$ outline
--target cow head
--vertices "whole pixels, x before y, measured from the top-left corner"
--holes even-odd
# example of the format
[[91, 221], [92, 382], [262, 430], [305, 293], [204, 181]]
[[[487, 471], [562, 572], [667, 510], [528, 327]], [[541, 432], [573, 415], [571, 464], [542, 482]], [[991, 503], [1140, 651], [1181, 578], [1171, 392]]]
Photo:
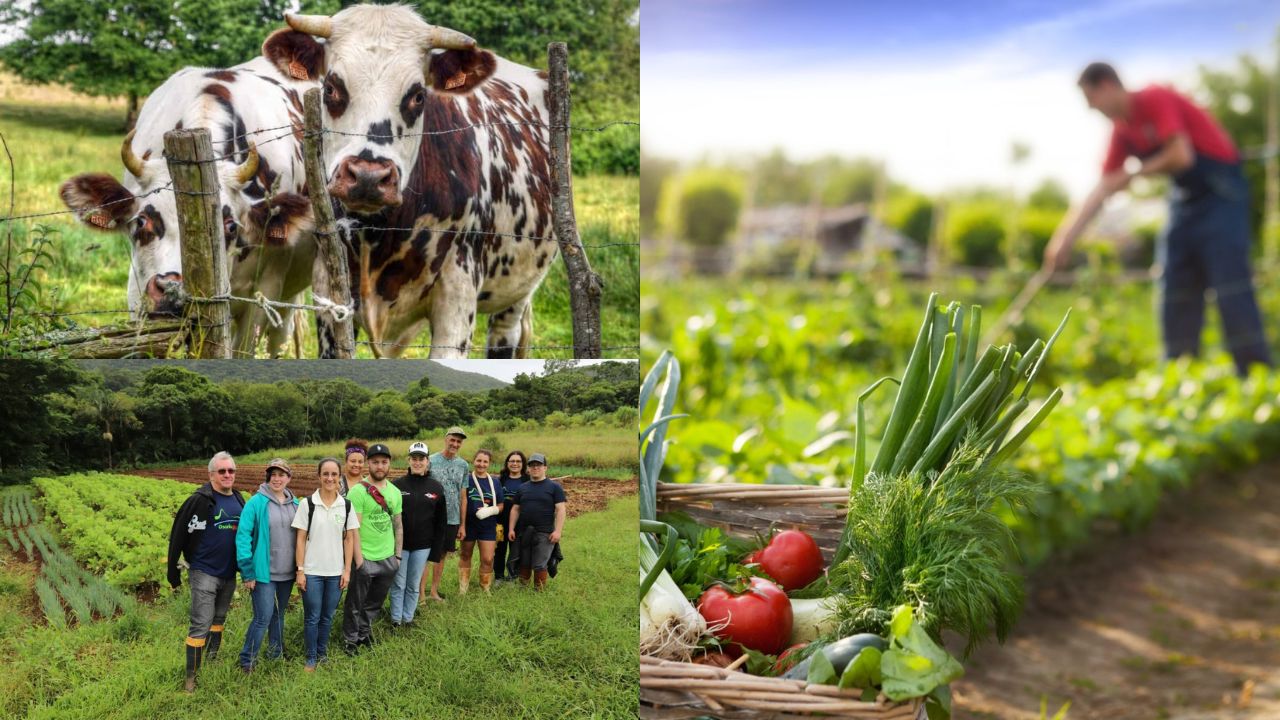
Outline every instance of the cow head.
[[[151, 313], [171, 314], [177, 311], [174, 295], [165, 291], [182, 281], [181, 246], [176, 202], [167, 161], [147, 150], [140, 157], [133, 148], [134, 133], [129, 133], [122, 146], [121, 158], [126, 170], [123, 183], [104, 173], [91, 173], [75, 176], [63, 183], [59, 192], [65, 204], [88, 226], [97, 230], [123, 233], [131, 239], [132, 247], [128, 289], [129, 309], [135, 318]], [[244, 247], [264, 242], [288, 242], [309, 228], [310, 218], [309, 206], [300, 206], [292, 193], [280, 193], [267, 199], [252, 197], [245, 192], [259, 172], [259, 155], [251, 143], [242, 161], [226, 160], [217, 163], [224, 242]]]
[[[323, 86], [324, 126], [331, 134], [324, 139], [324, 158], [329, 193], [351, 213], [374, 213], [400, 205], [419, 153], [429, 93], [468, 94], [493, 74], [497, 61], [491, 53], [475, 48], [475, 40], [454, 30], [427, 24], [409, 7], [360, 5], [348, 8], [331, 17], [286, 14], [286, 20], [293, 29], [327, 41], [322, 47], [325, 69]], [[273, 43], [270, 37], [264, 47], [264, 55], [282, 68], [315, 50], [292, 43]]]

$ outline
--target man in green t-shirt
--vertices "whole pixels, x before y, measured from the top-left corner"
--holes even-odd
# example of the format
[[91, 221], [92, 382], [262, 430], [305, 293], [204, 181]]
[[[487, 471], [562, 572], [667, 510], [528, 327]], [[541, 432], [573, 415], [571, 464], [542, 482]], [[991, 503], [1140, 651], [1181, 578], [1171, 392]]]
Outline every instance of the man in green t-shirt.
[[350, 487], [347, 498], [360, 523], [359, 540], [352, 553], [355, 570], [351, 576], [344, 607], [343, 630], [345, 651], [353, 655], [360, 646], [372, 646], [371, 627], [382, 607], [398, 570], [403, 547], [402, 498], [400, 491], [387, 480], [391, 462], [391, 452], [384, 444], [374, 444], [369, 449], [367, 460], [369, 477]]
[[448, 429], [443, 445], [445, 449], [430, 456], [431, 474], [438, 479], [446, 492], [447, 524], [444, 542], [438, 553], [433, 549], [431, 561], [432, 565], [430, 599], [442, 601], [439, 589], [445, 557], [456, 548], [456, 541], [462, 539], [465, 499], [464, 489], [470, 472], [470, 464], [458, 454], [467, 436], [461, 427], [455, 426]]

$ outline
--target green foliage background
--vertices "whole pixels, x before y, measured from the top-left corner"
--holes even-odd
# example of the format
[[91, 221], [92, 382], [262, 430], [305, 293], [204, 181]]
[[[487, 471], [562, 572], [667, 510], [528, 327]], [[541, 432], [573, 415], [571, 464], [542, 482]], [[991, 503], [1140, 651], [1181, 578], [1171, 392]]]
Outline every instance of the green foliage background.
[[0, 418], [0, 470], [18, 481], [40, 469], [86, 469], [206, 458], [219, 449], [238, 454], [360, 435], [367, 437], [408, 437], [462, 424], [501, 420], [544, 422], [557, 412], [575, 417], [574, 424], [619, 427], [635, 425], [639, 379], [635, 362], [612, 362], [582, 368], [562, 367], [543, 375], [518, 375], [515, 382], [486, 392], [443, 391], [424, 376], [406, 389], [373, 391], [346, 378], [284, 380], [268, 383], [233, 380], [217, 383], [202, 375], [175, 365], [159, 365], [138, 376], [83, 371], [67, 361], [11, 361], [0, 362], [0, 401], [21, 403], [23, 410]]

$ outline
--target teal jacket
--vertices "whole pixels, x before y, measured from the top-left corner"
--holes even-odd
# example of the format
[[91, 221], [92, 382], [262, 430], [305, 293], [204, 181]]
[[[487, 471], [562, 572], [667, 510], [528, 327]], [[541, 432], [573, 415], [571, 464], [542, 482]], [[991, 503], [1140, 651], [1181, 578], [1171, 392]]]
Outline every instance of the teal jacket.
[[[241, 514], [236, 534], [236, 548], [237, 562], [243, 581], [255, 581], [270, 582], [270, 537], [269, 504], [273, 501], [267, 496], [258, 491], [246, 502]], [[292, 499], [294, 506], [300, 502], [295, 495]]]

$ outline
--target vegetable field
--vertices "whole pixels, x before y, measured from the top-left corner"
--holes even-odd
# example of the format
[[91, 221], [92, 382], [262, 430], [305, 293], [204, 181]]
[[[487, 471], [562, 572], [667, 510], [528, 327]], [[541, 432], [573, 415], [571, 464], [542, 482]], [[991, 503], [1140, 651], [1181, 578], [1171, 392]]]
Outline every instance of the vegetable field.
[[[912, 616], [922, 629], [916, 638], [944, 641], [966, 665], [976, 652], [993, 670], [961, 686], [961, 706], [1001, 717], [1034, 718], [1037, 687], [1000, 680], [1055, 653], [1042, 641], [1039, 655], [1003, 652], [992, 640], [1019, 637], [1017, 621], [1028, 585], [1055, 577], [1063, 562], [1107, 543], [1122, 547], [1172, 505], [1214, 479], [1248, 472], [1280, 453], [1280, 374], [1257, 366], [1239, 378], [1211, 322], [1204, 359], [1163, 362], [1150, 286], [1117, 276], [1084, 273], [1072, 287], [1049, 288], [1003, 330], [990, 331], [1024, 280], [1013, 275], [922, 284], [904, 282], [888, 274], [832, 282], [680, 281], [646, 293], [641, 329], [647, 351], [642, 450], [642, 579], [659, 576], [641, 609], [642, 681], [693, 693], [716, 691], [717, 678], [743, 690], [714, 696], [719, 704], [829, 696], [832, 711], [866, 711], [853, 701], [924, 699], [931, 717], [949, 717], [959, 667], [941, 650], [903, 645], [899, 617]], [[766, 558], [787, 527], [835, 542], [818, 518], [838, 518], [844, 530], [824, 575], [809, 584], [786, 581], [791, 569]], [[753, 626], [725, 619], [724, 606], [770, 596], [760, 577], [777, 581], [791, 601]], [[1139, 653], [1156, 670], [1178, 664], [1179, 641], [1166, 628], [1150, 630], [1165, 652]], [[1237, 684], [1230, 703], [1246, 708], [1263, 673], [1257, 664], [1228, 671]], [[1132, 632], [1114, 610], [1105, 627], [1091, 628], [1092, 642], [1133, 650], [1122, 634]], [[1135, 714], [1109, 714], [1105, 704], [1084, 705], [1085, 717], [1172, 717], [1140, 698], [1128, 698]], [[1059, 699], [1088, 700], [1086, 681], [1064, 692], [1058, 676], [1024, 671]], [[1268, 290], [1269, 271], [1258, 281], [1266, 319], [1280, 318], [1280, 299]], [[1200, 621], [1184, 608], [1186, 622], [1232, 621], [1199, 597]], [[945, 307], [929, 298], [922, 326], [919, 313], [932, 289], [959, 302]], [[1271, 576], [1280, 563], [1253, 555], [1256, 574]], [[642, 703], [660, 709], [672, 698], [642, 692]], [[792, 628], [789, 640], [758, 634], [780, 624]], [[1138, 565], [1127, 572], [1144, 572], [1142, 555], [1116, 553]], [[699, 488], [655, 487], [657, 481], [703, 484]], [[1070, 656], [1079, 664], [1091, 655], [1076, 643]], [[1074, 603], [1087, 627], [1091, 606]], [[739, 537], [725, 537], [707, 524], [733, 530]], [[1103, 592], [1093, 588], [1094, 603], [1108, 605]], [[712, 676], [697, 665], [728, 667]], [[1273, 323], [1269, 340], [1275, 353], [1279, 339]], [[915, 653], [904, 666], [892, 653]], [[986, 689], [992, 681], [1010, 700]], [[1201, 566], [1201, 581], [1218, 582]]]

